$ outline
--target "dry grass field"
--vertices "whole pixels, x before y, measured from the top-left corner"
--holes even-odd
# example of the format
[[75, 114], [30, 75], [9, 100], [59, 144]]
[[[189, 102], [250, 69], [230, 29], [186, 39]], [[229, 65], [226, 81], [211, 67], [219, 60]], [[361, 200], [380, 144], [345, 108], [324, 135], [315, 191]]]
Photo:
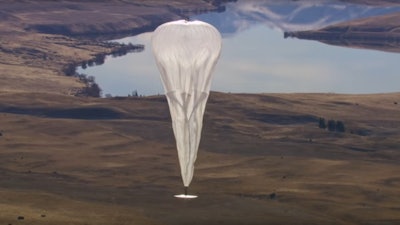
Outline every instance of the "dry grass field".
[[[59, 94], [0, 94], [0, 127], [2, 134], [0, 138], [0, 224], [289, 224], [400, 224], [400, 130], [400, 94], [361, 95], [313, 94], [274, 94], [262, 95], [212, 93], [205, 115], [205, 124], [193, 181], [189, 192], [200, 195], [199, 199], [186, 201], [173, 198], [173, 194], [182, 193], [182, 185], [167, 104], [163, 96], [109, 99], [79, 98]], [[340, 133], [318, 128], [318, 117], [343, 121], [347, 131]], [[23, 216], [25, 220], [18, 220], [18, 216]]]

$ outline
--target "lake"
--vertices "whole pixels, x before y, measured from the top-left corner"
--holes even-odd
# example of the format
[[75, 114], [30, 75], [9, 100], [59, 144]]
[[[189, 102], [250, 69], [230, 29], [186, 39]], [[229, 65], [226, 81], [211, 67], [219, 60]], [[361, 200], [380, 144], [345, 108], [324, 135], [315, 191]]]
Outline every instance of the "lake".
[[[352, 48], [329, 45], [316, 41], [284, 38], [284, 32], [290, 32], [319, 29], [331, 25], [346, 21], [391, 13], [400, 11], [400, 7], [377, 7], [362, 5], [349, 4], [333, 1], [322, 4], [317, 1], [263, 1], [240, 0], [236, 2], [226, 4], [226, 10], [220, 13], [214, 12], [195, 16], [189, 19], [205, 21], [215, 26], [221, 33], [223, 37], [223, 47], [220, 59], [215, 69], [211, 91], [216, 91], [236, 93], [292, 93], [296, 92], [367, 93], [399, 92], [400, 76], [398, 72], [399, 54], [368, 49]], [[135, 91], [140, 95], [152, 95], [164, 93], [158, 71], [153, 58], [150, 41], [152, 32], [113, 41], [136, 44], [142, 44], [146, 47], [143, 52], [129, 54], [122, 57], [107, 57], [103, 65], [85, 69], [79, 68], [78, 72], [94, 76], [104, 95], [109, 93], [113, 96], [125, 96]]]

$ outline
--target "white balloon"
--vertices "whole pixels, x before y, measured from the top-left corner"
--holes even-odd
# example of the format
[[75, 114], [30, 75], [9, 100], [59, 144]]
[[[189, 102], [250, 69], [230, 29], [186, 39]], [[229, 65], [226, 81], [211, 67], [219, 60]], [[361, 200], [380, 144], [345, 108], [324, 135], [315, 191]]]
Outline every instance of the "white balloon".
[[169, 106], [177, 148], [181, 171], [182, 178], [184, 186], [188, 187], [193, 177], [194, 166], [200, 141], [203, 121], [203, 116], [211, 85], [211, 75], [214, 68], [219, 57], [221, 49], [221, 36], [217, 29], [207, 23], [199, 21], [191, 21], [179, 20], [160, 25], [154, 32], [152, 38], [152, 46], [158, 68], [160, 72], [162, 81]]

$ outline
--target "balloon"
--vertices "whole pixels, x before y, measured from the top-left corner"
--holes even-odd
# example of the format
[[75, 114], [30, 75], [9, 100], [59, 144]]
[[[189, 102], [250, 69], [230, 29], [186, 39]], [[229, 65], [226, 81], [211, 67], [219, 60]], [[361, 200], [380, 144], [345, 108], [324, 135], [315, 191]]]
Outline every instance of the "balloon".
[[199, 21], [191, 21], [179, 20], [160, 25], [154, 32], [152, 38], [152, 46], [157, 66], [160, 72], [171, 115], [173, 131], [175, 136], [183, 183], [185, 187], [189, 186], [193, 177], [194, 166], [200, 141], [203, 120], [203, 116], [211, 85], [211, 75], [214, 68], [219, 57], [221, 49], [221, 36], [217, 29], [207, 23]]

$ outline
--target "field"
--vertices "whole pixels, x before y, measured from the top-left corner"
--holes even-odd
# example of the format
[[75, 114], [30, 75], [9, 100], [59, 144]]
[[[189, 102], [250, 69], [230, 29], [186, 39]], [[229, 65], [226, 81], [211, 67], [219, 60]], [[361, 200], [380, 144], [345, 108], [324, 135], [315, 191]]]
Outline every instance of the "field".
[[[220, 10], [220, 1], [170, 1], [168, 5], [159, 0], [145, 1], [112, 0], [108, 1], [65, 1], [4, 0], [0, 4], [0, 224], [64, 225], [183, 224], [266, 224], [275, 225], [282, 224], [400, 225], [400, 93], [364, 95], [346, 95], [326, 93], [304, 94], [232, 94], [212, 92], [206, 110], [202, 137], [194, 177], [188, 193], [199, 195], [195, 200], [176, 199], [172, 196], [183, 192], [178, 161], [167, 103], [163, 96], [103, 98], [77, 97], [72, 95], [85, 86], [78, 78], [65, 76], [65, 68], [113, 51], [113, 47], [105, 44], [102, 40], [150, 29], [165, 20], [181, 18], [199, 11]], [[319, 127], [321, 119], [344, 125], [344, 130], [331, 131]], [[391, 1], [354, 0], [371, 4], [396, 4]]]
[[[200, 196], [197, 200], [188, 201], [172, 198], [174, 194], [183, 192], [167, 104], [163, 96], [111, 99], [80, 98], [61, 95], [37, 94], [2, 94], [0, 109], [2, 135], [0, 139], [0, 184], [1, 224], [20, 224], [16, 217], [23, 216], [26, 224], [239, 224], [400, 224], [400, 164], [400, 133], [398, 129], [400, 122], [400, 94], [361, 95], [311, 94], [278, 94], [260, 95], [212, 93], [205, 115], [205, 124], [193, 181], [189, 191]], [[318, 128], [319, 117], [344, 122], [346, 132], [334, 132]]]

